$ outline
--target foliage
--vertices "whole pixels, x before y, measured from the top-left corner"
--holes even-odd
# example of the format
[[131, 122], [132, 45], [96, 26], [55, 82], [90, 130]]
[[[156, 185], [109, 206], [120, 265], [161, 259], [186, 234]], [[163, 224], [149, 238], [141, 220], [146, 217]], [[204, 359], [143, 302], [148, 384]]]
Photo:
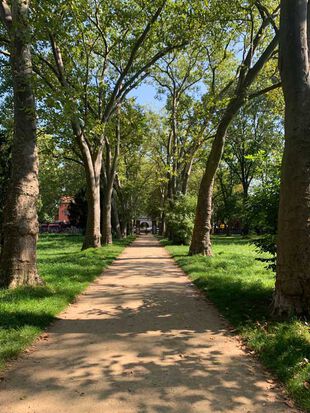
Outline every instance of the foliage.
[[190, 241], [194, 224], [195, 213], [196, 203], [196, 199], [194, 196], [186, 195], [179, 195], [173, 202], [173, 204], [169, 207], [166, 218], [168, 231], [170, 234], [171, 241], [177, 244], [181, 244], [188, 245]]
[[87, 216], [87, 204], [86, 193], [85, 189], [82, 189], [76, 193], [68, 208], [69, 213], [69, 217], [71, 225], [81, 228], [85, 230], [86, 226]]
[[219, 168], [215, 182], [214, 188], [213, 205], [213, 219], [215, 223], [225, 223], [230, 226], [237, 222], [242, 221], [243, 219], [242, 190], [238, 181], [232, 170], [223, 163], [222, 163]]
[[280, 184], [279, 179], [274, 179], [274, 181], [269, 182], [255, 189], [254, 193], [249, 199], [247, 203], [247, 212], [249, 221], [258, 234], [264, 234], [258, 239], [253, 241], [260, 251], [269, 253], [272, 256], [263, 260], [267, 263], [269, 268], [275, 271], [276, 259], [276, 244], [277, 222], [279, 203]]
[[67, 195], [72, 196], [80, 190], [85, 184], [85, 180], [82, 165], [69, 159], [70, 155], [69, 150], [57, 145], [57, 140], [54, 135], [48, 135], [43, 133], [39, 133], [38, 138], [39, 160], [39, 166], [40, 200], [38, 213], [40, 222], [52, 222], [55, 218], [61, 196]]
[[5, 361], [15, 356], [32, 343], [35, 338], [52, 322], [55, 316], [74, 300], [75, 296], [83, 291], [94, 278], [100, 274], [103, 268], [107, 267], [133, 238], [128, 238], [124, 240], [115, 242], [113, 246], [111, 245], [95, 250], [80, 251], [82, 236], [64, 235], [56, 235], [48, 234], [40, 237], [38, 248], [39, 270], [42, 277], [46, 283], [44, 287], [22, 287], [12, 290], [0, 290], [0, 368], [4, 367]]
[[269, 318], [269, 308], [272, 298], [274, 283], [274, 277], [271, 271], [264, 268], [264, 264], [256, 259], [257, 253], [249, 241], [238, 237], [223, 238], [215, 236], [214, 243], [214, 257], [192, 256], [187, 255], [188, 248], [180, 246], [167, 246], [168, 251], [172, 254], [176, 261], [193, 280], [196, 285], [211, 299], [225, 317], [234, 326], [250, 348], [257, 354], [262, 361], [285, 385], [287, 390], [306, 411], [310, 412], [310, 398], [309, 391], [303, 384], [309, 380], [310, 372], [310, 336], [308, 324], [294, 319], [287, 321], [275, 321]]

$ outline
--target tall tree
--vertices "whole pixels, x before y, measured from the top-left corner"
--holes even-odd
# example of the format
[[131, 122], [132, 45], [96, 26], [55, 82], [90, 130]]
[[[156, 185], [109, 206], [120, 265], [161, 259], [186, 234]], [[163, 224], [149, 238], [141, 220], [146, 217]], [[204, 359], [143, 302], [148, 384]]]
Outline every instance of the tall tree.
[[165, 148], [165, 161], [167, 186], [166, 195], [169, 202], [172, 203], [176, 197], [178, 193], [186, 193], [189, 175], [190, 175], [195, 155], [204, 140], [204, 134], [206, 130], [206, 125], [199, 118], [198, 107], [195, 108], [195, 101], [191, 96], [195, 91], [197, 83], [202, 81], [204, 74], [205, 49], [200, 46], [192, 45], [189, 49], [182, 52], [169, 54], [166, 58], [162, 59], [161, 64], [155, 66], [153, 77], [156, 82], [160, 87], [160, 93], [167, 93], [167, 101], [166, 108], [169, 119], [167, 119], [167, 138], [164, 144]]
[[[181, 5], [159, 0], [143, 6], [132, 0], [126, 6], [115, 0], [94, 2], [85, 0], [82, 7], [77, 7], [75, 2], [65, 2], [52, 6], [48, 17], [49, 34], [43, 33], [44, 43], [38, 46], [37, 74], [51, 87], [54, 99], [59, 100], [67, 115], [84, 164], [87, 183], [88, 207], [88, 217], [84, 248], [101, 246], [100, 220], [100, 180], [104, 151], [107, 160], [111, 159], [112, 170], [108, 171], [105, 202], [110, 203], [110, 195], [114, 180], [115, 150], [111, 147], [106, 131], [107, 125], [115, 115], [117, 109], [128, 93], [148, 75], [150, 67], [170, 51], [183, 46], [186, 42], [183, 36], [177, 34], [175, 21], [171, 16], [180, 14]], [[111, 206], [106, 205], [103, 209], [103, 243], [111, 243], [110, 219]], [[183, 19], [182, 26], [185, 32], [190, 23]], [[46, 24], [46, 10], [42, 10], [42, 15]], [[54, 15], [59, 11], [59, 19]]]
[[309, 32], [310, 16], [309, 0], [281, 0], [280, 34], [280, 69], [285, 101], [285, 146], [282, 164], [277, 244], [277, 254], [276, 283], [273, 306], [274, 312], [281, 315], [295, 313], [309, 315], [310, 311], [310, 171], [310, 121], [309, 117], [310, 103], [310, 85], [309, 81], [310, 69], [309, 64], [310, 54], [309, 50], [310, 38]]
[[37, 210], [36, 208], [39, 191], [38, 178], [38, 167], [36, 137], [36, 120], [35, 101], [32, 86], [32, 66], [29, 19], [29, 0], [2, 0], [0, 4], [0, 17], [7, 34], [11, 68], [14, 98], [14, 133], [12, 145], [12, 163], [11, 174], [4, 214], [3, 231], [3, 245], [1, 250], [0, 267], [0, 285], [6, 287], [13, 287], [24, 284], [33, 285], [40, 282], [36, 265], [36, 246], [38, 230]]
[[[224, 149], [227, 131], [233, 119], [249, 97], [251, 87], [266, 63], [271, 58], [278, 43], [278, 34], [276, 33], [270, 43], [264, 48], [264, 41], [270, 32], [270, 28], [274, 23], [274, 19], [278, 11], [278, 7], [272, 13], [261, 7], [260, 2], [256, 2], [255, 6], [250, 5], [246, 10], [246, 17], [249, 22], [247, 36], [244, 36], [244, 52], [234, 80], [228, 83], [225, 89], [225, 93], [229, 92], [226, 106], [224, 108], [220, 117], [215, 135], [207, 161], [205, 171], [200, 186], [194, 227], [192, 239], [190, 247], [190, 254], [195, 254], [212, 255], [211, 241], [210, 237], [211, 233], [212, 201], [214, 180]], [[275, 86], [272, 85], [264, 90], [253, 94], [253, 96], [266, 92]], [[257, 27], [256, 20], [261, 19], [260, 25]], [[257, 6], [257, 12], [254, 11]]]
[[[259, 99], [252, 100], [250, 104], [243, 107], [231, 126], [227, 134], [227, 143], [225, 152], [223, 158], [231, 171], [242, 186], [244, 203], [248, 198], [250, 185], [254, 179], [259, 179], [262, 172], [262, 162], [266, 168], [266, 162], [263, 162], [264, 157], [267, 161], [277, 151], [279, 152], [283, 150], [282, 140], [283, 132], [283, 124], [279, 114], [273, 110], [273, 99], [268, 99], [268, 96], [263, 96]], [[276, 93], [276, 96], [280, 101], [281, 97]]]

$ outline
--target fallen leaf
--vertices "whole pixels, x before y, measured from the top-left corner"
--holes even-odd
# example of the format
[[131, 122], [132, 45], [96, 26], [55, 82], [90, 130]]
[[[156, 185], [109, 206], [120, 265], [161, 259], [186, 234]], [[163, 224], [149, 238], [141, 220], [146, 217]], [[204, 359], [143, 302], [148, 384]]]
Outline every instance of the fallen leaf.
[[303, 384], [305, 389], [310, 390], [310, 383], [307, 381], [306, 380]]
[[289, 400], [288, 400], [284, 402], [288, 407], [293, 408], [294, 408], [294, 407], [293, 403]]

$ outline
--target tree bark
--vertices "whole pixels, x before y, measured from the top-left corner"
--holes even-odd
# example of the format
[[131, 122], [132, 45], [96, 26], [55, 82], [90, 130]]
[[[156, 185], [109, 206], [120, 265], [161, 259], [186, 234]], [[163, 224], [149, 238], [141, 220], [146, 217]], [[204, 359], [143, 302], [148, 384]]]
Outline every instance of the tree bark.
[[100, 175], [92, 182], [88, 180], [87, 195], [87, 218], [86, 229], [82, 249], [95, 248], [99, 248], [101, 245], [100, 217], [101, 216], [100, 197]]
[[1, 17], [7, 28], [10, 39], [11, 64], [14, 98], [14, 133], [12, 149], [12, 166], [10, 183], [5, 207], [3, 229], [4, 236], [0, 262], [0, 287], [15, 287], [21, 285], [35, 285], [41, 283], [36, 266], [36, 248], [38, 229], [37, 211], [36, 207], [39, 193], [38, 174], [38, 161], [36, 141], [36, 118], [35, 101], [32, 86], [32, 67], [31, 50], [29, 42], [30, 33], [28, 25], [29, 1], [14, 1], [12, 3], [12, 10], [4, 0], [0, 5]]
[[117, 239], [121, 239], [122, 238], [122, 234], [120, 221], [118, 211], [117, 205], [115, 200], [114, 195], [112, 195], [111, 208], [111, 217], [112, 229]]
[[104, 198], [102, 212], [102, 241], [103, 245], [112, 243], [112, 227], [111, 222], [112, 200], [113, 188], [115, 180], [118, 161], [120, 150], [121, 129], [120, 120], [120, 105], [117, 109], [116, 130], [116, 139], [114, 155], [112, 160], [111, 150], [110, 143], [106, 137], [105, 144], [106, 150], [105, 169], [106, 167], [105, 175]]
[[112, 205], [111, 207], [112, 199], [112, 189], [114, 188], [106, 188], [106, 190], [104, 196], [102, 211], [102, 244], [104, 245], [113, 243], [112, 242], [112, 230], [111, 219], [111, 215]]
[[82, 250], [90, 248], [97, 248], [101, 247], [101, 233], [100, 229], [101, 219], [100, 190], [100, 184], [102, 160], [102, 147], [99, 147], [96, 156], [93, 157], [78, 118], [72, 116], [71, 124], [73, 132], [81, 153], [86, 177], [87, 193], [87, 207], [88, 205], [86, 230], [82, 247]]
[[218, 127], [207, 162], [206, 168], [200, 185], [194, 227], [190, 248], [189, 255], [202, 254], [208, 256], [212, 256], [211, 236], [212, 224], [211, 226], [212, 210], [213, 186], [216, 173], [223, 153], [227, 131], [231, 121], [243, 103], [244, 99], [245, 98], [241, 97], [232, 100], [228, 106]]
[[131, 218], [127, 224], [127, 226], [126, 235], [129, 236], [133, 234], [133, 222]]
[[282, 0], [281, 7], [280, 36], [280, 68], [285, 101], [285, 147], [282, 165], [278, 225], [276, 281], [273, 305], [273, 312], [277, 315], [309, 315], [310, 311], [310, 120], [309, 116], [310, 106], [309, 59], [309, 25], [310, 21], [308, 0], [295, 2]]

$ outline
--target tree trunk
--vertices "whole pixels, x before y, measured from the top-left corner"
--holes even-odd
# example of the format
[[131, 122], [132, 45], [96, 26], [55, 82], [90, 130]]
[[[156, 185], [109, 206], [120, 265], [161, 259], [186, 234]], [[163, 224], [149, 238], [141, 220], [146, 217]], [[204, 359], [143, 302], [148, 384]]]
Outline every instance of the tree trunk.
[[164, 210], [161, 214], [160, 221], [159, 230], [159, 234], [160, 236], [164, 236], [166, 232], [166, 218]]
[[294, 313], [298, 315], [309, 315], [310, 311], [310, 117], [309, 50], [309, 22], [309, 10], [308, 1], [290, 2], [292, 1], [282, 1], [280, 35], [280, 67], [286, 107], [285, 112], [285, 149], [282, 163], [279, 213], [278, 224], [276, 281], [273, 305], [273, 312], [278, 315], [290, 315]]
[[200, 186], [196, 211], [194, 229], [191, 242], [190, 249], [190, 255], [201, 254], [211, 256], [212, 254], [211, 241], [210, 237], [212, 228], [211, 222], [212, 212], [212, 201], [213, 187], [214, 179], [205, 173], [203, 176]]
[[[83, 243], [82, 249], [84, 250], [90, 248], [99, 248], [101, 245], [100, 217], [101, 216], [100, 195], [100, 184], [95, 182], [91, 183], [87, 180], [88, 184], [87, 193], [87, 217], [86, 230]], [[95, 181], [100, 181], [100, 174]]]
[[33, 285], [41, 283], [36, 266], [36, 248], [38, 229], [37, 209], [36, 209], [39, 191], [38, 178], [38, 162], [36, 142], [36, 119], [35, 102], [32, 87], [32, 72], [31, 49], [28, 43], [29, 39], [28, 19], [29, 7], [28, 2], [12, 1], [11, 21], [6, 22], [11, 42], [11, 63], [14, 97], [14, 133], [12, 149], [12, 164], [11, 177], [5, 207], [3, 227], [4, 238], [0, 261], [0, 286], [5, 287], [15, 287], [21, 285]]
[[189, 180], [193, 165], [194, 158], [192, 157], [189, 162], [188, 162], [184, 168], [182, 175], [181, 191], [183, 195], [186, 195], [188, 190], [188, 186]]
[[210, 239], [212, 227], [211, 223], [212, 213], [212, 203], [214, 179], [223, 153], [227, 130], [231, 121], [243, 103], [243, 98], [235, 99], [231, 101], [218, 127], [207, 162], [206, 169], [201, 182], [199, 191], [194, 228], [190, 248], [189, 255], [201, 254], [209, 256], [212, 256], [211, 237]]
[[271, 57], [278, 42], [278, 36], [277, 32], [272, 40], [252, 66], [254, 54], [261, 40], [264, 30], [270, 25], [270, 18], [264, 18], [257, 32], [252, 41], [252, 47], [248, 50], [240, 68], [234, 97], [229, 102], [220, 121], [211, 149], [207, 162], [205, 173], [201, 182], [193, 234], [189, 254], [195, 254], [212, 255], [210, 237], [211, 225], [212, 203], [213, 184], [217, 169], [223, 153], [227, 130], [232, 120], [245, 101], [249, 89], [266, 63]]
[[114, 196], [112, 196], [111, 206], [112, 210], [111, 216], [112, 228], [114, 232], [117, 239], [121, 239], [122, 237], [122, 233], [121, 228], [118, 211], [116, 202], [114, 198]]
[[120, 151], [121, 129], [121, 123], [120, 118], [121, 114], [120, 107], [119, 104], [117, 108], [116, 131], [116, 139], [113, 160], [112, 157], [111, 150], [111, 146], [109, 141], [105, 135], [105, 147], [106, 151], [105, 168], [105, 187], [103, 204], [102, 215], [102, 242], [104, 245], [112, 243], [112, 224], [111, 226], [112, 199], [113, 189], [115, 180], [118, 161]]
[[103, 201], [102, 212], [102, 244], [104, 245], [113, 243], [112, 242], [112, 228], [111, 221], [112, 201], [113, 183], [109, 182], [108, 183], [106, 189], [105, 187], [105, 192]]
[[126, 235], [129, 236], [133, 234], [133, 223], [131, 218], [127, 224], [127, 226]]
[[97, 248], [101, 247], [101, 233], [100, 229], [101, 219], [100, 190], [102, 158], [102, 147], [98, 149], [96, 156], [92, 156], [91, 152], [79, 120], [78, 118], [73, 116], [71, 120], [71, 123], [74, 135], [81, 152], [86, 179], [87, 191], [87, 203], [88, 207], [86, 229], [82, 249], [83, 250], [90, 248]]

